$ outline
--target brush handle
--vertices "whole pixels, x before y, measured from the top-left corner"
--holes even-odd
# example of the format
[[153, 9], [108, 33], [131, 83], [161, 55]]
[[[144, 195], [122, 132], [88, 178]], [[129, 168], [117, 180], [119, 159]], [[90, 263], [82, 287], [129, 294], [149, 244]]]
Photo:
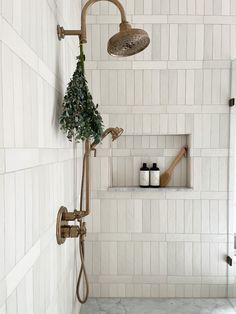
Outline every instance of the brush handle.
[[187, 146], [186, 146], [182, 148], [172, 163], [168, 169], [167, 172], [171, 173], [183, 157], [185, 155], [186, 155], [188, 147], [187, 149]]

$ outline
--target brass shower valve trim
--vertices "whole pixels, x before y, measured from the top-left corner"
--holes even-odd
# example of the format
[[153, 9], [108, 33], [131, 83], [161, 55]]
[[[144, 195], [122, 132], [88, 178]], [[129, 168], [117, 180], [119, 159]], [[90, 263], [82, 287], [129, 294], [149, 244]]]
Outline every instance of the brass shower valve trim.
[[[86, 236], [87, 231], [86, 227], [86, 223], [81, 221], [81, 220], [84, 215], [80, 211], [68, 212], [67, 208], [62, 206], [59, 210], [58, 213], [57, 218], [56, 231], [57, 243], [60, 245], [64, 243], [67, 238], [75, 238], [82, 237]], [[78, 222], [79, 220], [80, 226], [76, 225], [69, 225], [68, 222], [72, 222], [77, 220]]]

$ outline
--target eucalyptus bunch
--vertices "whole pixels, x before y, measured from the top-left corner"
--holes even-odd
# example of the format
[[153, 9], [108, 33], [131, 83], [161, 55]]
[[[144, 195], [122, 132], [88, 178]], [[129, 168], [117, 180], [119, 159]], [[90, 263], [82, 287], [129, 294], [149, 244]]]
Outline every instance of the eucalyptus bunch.
[[94, 104], [92, 96], [89, 90], [87, 81], [85, 77], [84, 68], [84, 55], [81, 47], [81, 52], [79, 57], [77, 57], [78, 62], [77, 63], [76, 69], [67, 87], [66, 93], [64, 97], [62, 113], [60, 117], [60, 124], [61, 128], [66, 134], [68, 139], [71, 141], [74, 139], [76, 143], [88, 139], [93, 139], [96, 143], [100, 142], [103, 131], [103, 123], [102, 118], [98, 110], [98, 105]]

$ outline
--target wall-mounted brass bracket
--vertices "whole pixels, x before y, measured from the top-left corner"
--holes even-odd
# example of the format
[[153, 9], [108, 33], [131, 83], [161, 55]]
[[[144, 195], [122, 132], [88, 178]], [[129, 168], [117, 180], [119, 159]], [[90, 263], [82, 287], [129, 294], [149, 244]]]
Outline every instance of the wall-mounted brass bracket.
[[70, 225], [69, 226], [68, 221], [74, 221], [78, 219], [81, 219], [80, 211], [68, 212], [67, 208], [62, 206], [59, 210], [57, 216], [56, 231], [57, 243], [60, 245], [64, 243], [67, 238], [76, 238], [80, 236], [85, 236], [87, 232], [86, 228], [86, 224], [80, 220], [80, 226], [74, 225]]
[[58, 38], [59, 40], [64, 39], [65, 36], [80, 36], [81, 34], [81, 30], [65, 30], [62, 26], [58, 25], [57, 26], [57, 32]]

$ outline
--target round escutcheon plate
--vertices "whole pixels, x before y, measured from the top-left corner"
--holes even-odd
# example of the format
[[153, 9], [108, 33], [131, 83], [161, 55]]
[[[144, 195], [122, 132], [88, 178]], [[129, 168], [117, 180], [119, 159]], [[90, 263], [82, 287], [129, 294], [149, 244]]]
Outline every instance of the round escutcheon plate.
[[68, 222], [63, 220], [63, 214], [68, 212], [67, 208], [62, 206], [59, 210], [57, 216], [56, 231], [57, 243], [60, 245], [64, 243], [66, 239], [62, 235], [62, 227], [68, 225]]

